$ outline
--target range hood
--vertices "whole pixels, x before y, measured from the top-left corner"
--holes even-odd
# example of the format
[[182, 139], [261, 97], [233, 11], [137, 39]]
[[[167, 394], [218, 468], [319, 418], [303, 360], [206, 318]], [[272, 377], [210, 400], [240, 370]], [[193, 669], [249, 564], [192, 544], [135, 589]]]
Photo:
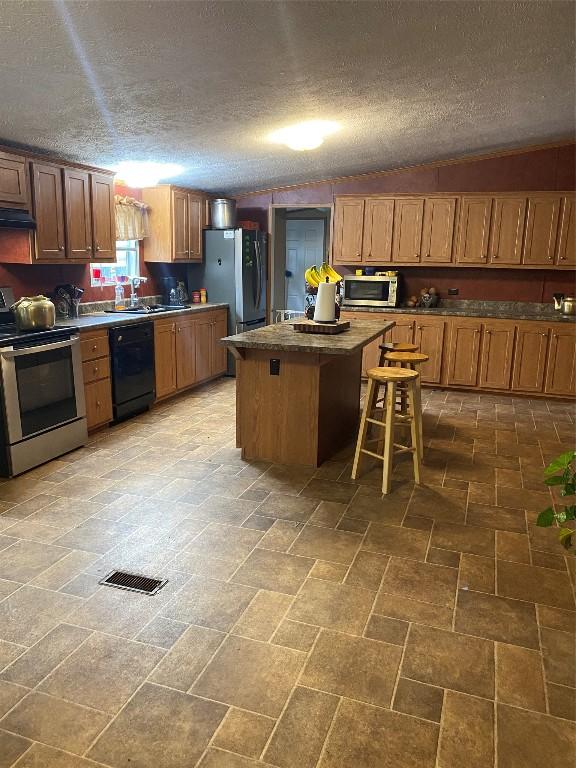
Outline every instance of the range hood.
[[0, 229], [21, 229], [32, 230], [36, 229], [36, 223], [29, 212], [20, 209], [6, 208], [0, 208]]

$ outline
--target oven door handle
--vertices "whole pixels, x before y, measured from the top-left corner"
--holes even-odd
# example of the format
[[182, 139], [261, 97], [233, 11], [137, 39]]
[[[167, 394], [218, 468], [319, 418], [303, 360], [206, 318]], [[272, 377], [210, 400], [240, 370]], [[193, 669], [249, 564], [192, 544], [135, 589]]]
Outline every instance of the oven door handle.
[[73, 335], [68, 340], [41, 345], [28, 347], [21, 349], [0, 349], [0, 355], [8, 359], [29, 354], [43, 352], [71, 346], [77, 341], [79, 340], [79, 335]]

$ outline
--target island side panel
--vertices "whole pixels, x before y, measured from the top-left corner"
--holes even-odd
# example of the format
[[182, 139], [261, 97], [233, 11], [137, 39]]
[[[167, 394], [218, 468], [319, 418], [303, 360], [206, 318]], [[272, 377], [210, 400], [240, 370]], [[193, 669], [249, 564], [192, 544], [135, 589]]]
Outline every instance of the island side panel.
[[[320, 355], [312, 353], [288, 353], [279, 351], [244, 349], [244, 359], [237, 361], [237, 392], [236, 396], [237, 442], [242, 451], [242, 457], [247, 460], [263, 460], [281, 464], [318, 466], [318, 431], [320, 364]], [[279, 375], [271, 374], [270, 360], [280, 360]]]
[[318, 444], [318, 459], [320, 464], [356, 440], [360, 411], [362, 350], [352, 355], [340, 356], [322, 356], [321, 361], [320, 374]]

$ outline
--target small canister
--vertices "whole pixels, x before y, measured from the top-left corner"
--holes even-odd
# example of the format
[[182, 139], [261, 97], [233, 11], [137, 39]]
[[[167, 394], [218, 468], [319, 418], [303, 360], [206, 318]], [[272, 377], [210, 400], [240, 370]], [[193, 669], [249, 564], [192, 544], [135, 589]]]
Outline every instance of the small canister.
[[199, 303], [201, 302], [200, 291], [193, 291], [192, 294], [192, 303], [194, 304]]
[[201, 303], [207, 303], [207, 291], [205, 288], [201, 288], [200, 291], [200, 299]]

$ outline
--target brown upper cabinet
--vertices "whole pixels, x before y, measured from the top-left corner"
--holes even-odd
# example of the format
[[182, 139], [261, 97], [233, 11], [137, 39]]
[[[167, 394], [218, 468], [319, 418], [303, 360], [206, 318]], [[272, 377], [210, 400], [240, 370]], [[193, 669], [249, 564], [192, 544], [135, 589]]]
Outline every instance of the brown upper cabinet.
[[424, 214], [422, 240], [422, 262], [427, 263], [437, 262], [448, 263], [452, 261], [453, 241], [456, 210], [456, 197], [450, 198], [426, 198], [424, 205]]
[[490, 259], [492, 263], [517, 265], [521, 263], [523, 240], [527, 201], [525, 197], [514, 198], [510, 197], [499, 197], [494, 200], [493, 207], [493, 216], [490, 237]]
[[[363, 245], [364, 214], [365, 206], [364, 199], [343, 199], [336, 201], [334, 213], [334, 236], [333, 259], [334, 263], [347, 264], [362, 263], [363, 257], [362, 249]], [[370, 240], [372, 246], [372, 236]]]
[[104, 174], [92, 173], [90, 177], [91, 203], [92, 216], [93, 250], [95, 262], [116, 261], [116, 235], [114, 189], [114, 180], [112, 176]]
[[144, 241], [144, 257], [145, 261], [166, 262], [202, 262], [202, 230], [207, 224], [207, 197], [198, 192], [168, 185], [143, 189], [143, 201], [149, 205], [150, 236]]
[[33, 260], [50, 263], [101, 261], [115, 260], [115, 229], [113, 175], [93, 173], [85, 169], [57, 164], [32, 161], [30, 165], [32, 184], [32, 210], [37, 223]]
[[525, 234], [522, 263], [528, 265], [550, 265], [554, 262], [561, 198], [557, 196], [538, 197], [534, 196], [528, 198]]
[[456, 261], [462, 263], [485, 264], [488, 257], [488, 249], [491, 215], [493, 202], [491, 197], [465, 197], [461, 199], [456, 248]]
[[64, 187], [66, 234], [66, 256], [75, 260], [90, 260], [93, 252], [92, 223], [90, 200], [90, 185], [89, 174], [85, 171], [66, 167], [64, 171]]
[[558, 267], [572, 269], [576, 267], [576, 205], [574, 194], [543, 192], [527, 193], [470, 194], [447, 196], [439, 193], [419, 196], [407, 195], [388, 197], [339, 197], [335, 203], [333, 262], [352, 266], [364, 264], [391, 266], [406, 264], [417, 266], [448, 264], [465, 267], [542, 268]]
[[419, 262], [421, 257], [423, 215], [424, 207], [424, 198], [404, 198], [396, 201], [395, 207], [392, 260], [396, 263], [404, 263]]
[[556, 263], [561, 266], [576, 267], [576, 197], [572, 195], [563, 198], [562, 203], [558, 233], [556, 259]]
[[392, 239], [395, 199], [383, 198], [375, 198], [365, 200], [364, 215], [364, 225], [362, 245], [362, 263], [380, 263], [392, 261]]
[[28, 209], [30, 205], [27, 176], [26, 171], [26, 161], [24, 157], [13, 155], [8, 153], [0, 152], [0, 205], [8, 207]]
[[32, 163], [33, 208], [37, 226], [35, 235], [36, 249], [35, 258], [39, 261], [63, 261], [66, 257], [65, 218], [62, 168], [57, 165], [38, 163]]

